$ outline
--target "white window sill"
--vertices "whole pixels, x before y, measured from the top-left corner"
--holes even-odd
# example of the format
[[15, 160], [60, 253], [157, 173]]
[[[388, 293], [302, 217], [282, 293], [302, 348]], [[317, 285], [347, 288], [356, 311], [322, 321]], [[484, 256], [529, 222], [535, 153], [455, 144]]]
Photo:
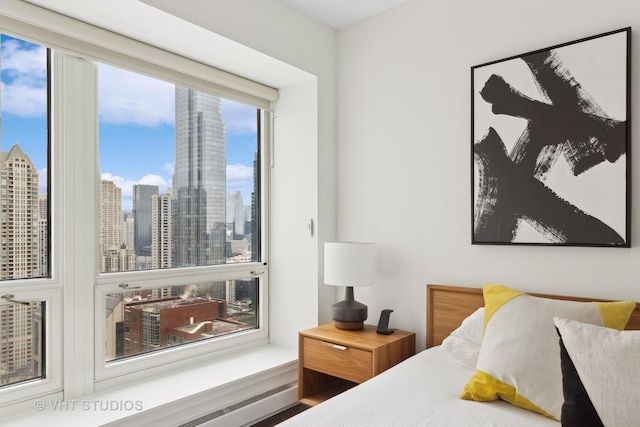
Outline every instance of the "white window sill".
[[3, 419], [3, 425], [14, 425], [22, 427], [49, 425], [80, 425], [84, 426], [123, 425], [179, 425], [295, 381], [297, 377], [297, 353], [295, 349], [266, 345], [192, 368], [179, 370], [173, 373], [98, 392], [75, 400], [63, 401], [45, 397], [34, 402], [32, 407], [19, 414]]

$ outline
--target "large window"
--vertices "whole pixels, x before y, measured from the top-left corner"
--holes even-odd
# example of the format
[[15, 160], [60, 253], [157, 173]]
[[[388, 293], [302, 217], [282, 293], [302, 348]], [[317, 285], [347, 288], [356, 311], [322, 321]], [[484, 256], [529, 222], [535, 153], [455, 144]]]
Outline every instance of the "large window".
[[100, 269], [102, 273], [168, 268], [205, 266], [254, 261], [259, 258], [258, 211], [259, 193], [258, 188], [259, 116], [256, 108], [200, 91], [180, 86], [118, 68], [102, 64], [99, 68], [100, 191], [99, 248]]
[[44, 301], [31, 302], [22, 289], [43, 289], [50, 285], [45, 279], [49, 277], [49, 194], [47, 182], [48, 156], [48, 96], [49, 92], [48, 53], [46, 48], [37, 44], [2, 34], [0, 38], [0, 133], [1, 137], [0, 158], [0, 296], [0, 389], [19, 383], [44, 378], [46, 374], [44, 338], [46, 305]]
[[[98, 199], [98, 266], [108, 282], [110, 273], [139, 272], [132, 280], [145, 280], [145, 272], [153, 270], [218, 266], [256, 261], [259, 256], [259, 192], [257, 187], [259, 171], [259, 109], [207, 93], [101, 63], [98, 68], [99, 94], [99, 154], [100, 176]], [[180, 274], [168, 286], [125, 288], [120, 292], [104, 293], [105, 315], [105, 361], [134, 356], [196, 341], [209, 340], [258, 327], [258, 279], [248, 279], [240, 275], [232, 279], [187, 284]]]
[[216, 338], [257, 327], [258, 284], [256, 278], [247, 280], [230, 280], [116, 293], [110, 293], [105, 296], [107, 308], [105, 336], [106, 340], [105, 355], [107, 361], [146, 353], [196, 341]]
[[[56, 33], [0, 15], [1, 33], [31, 34], [36, 42], [2, 34], [0, 68], [0, 407], [52, 394], [68, 399], [151, 375], [156, 375], [268, 342], [268, 287], [266, 190], [268, 178], [264, 155], [270, 139], [270, 104], [276, 97], [262, 98], [260, 85], [123, 37], [111, 41], [119, 46], [113, 50]], [[232, 89], [219, 82], [235, 81]]]
[[44, 376], [43, 355], [43, 317], [44, 303], [14, 303], [0, 305], [0, 386], [4, 386], [40, 378]]
[[0, 280], [49, 277], [48, 236], [48, 188], [47, 184], [48, 152], [48, 82], [47, 49], [36, 44], [5, 35], [0, 35], [0, 120], [1, 143], [0, 152]]

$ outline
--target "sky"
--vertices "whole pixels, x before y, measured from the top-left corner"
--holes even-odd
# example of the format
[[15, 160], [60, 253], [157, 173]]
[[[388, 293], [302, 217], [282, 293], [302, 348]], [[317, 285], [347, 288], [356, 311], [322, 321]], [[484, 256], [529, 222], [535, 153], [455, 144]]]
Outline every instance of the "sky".
[[[122, 209], [131, 209], [132, 187], [136, 184], [158, 185], [161, 194], [170, 186], [174, 163], [174, 85], [125, 70], [101, 64], [98, 68], [99, 150], [99, 163], [101, 178], [113, 181], [122, 191]], [[1, 41], [0, 76], [0, 110], [1, 116], [0, 151], [7, 151], [15, 144], [19, 144], [40, 172], [40, 193], [46, 193], [46, 153], [46, 48], [2, 35]], [[253, 162], [255, 153], [257, 124], [255, 107], [223, 99], [222, 109], [227, 141], [227, 192], [240, 190], [245, 204], [249, 204], [253, 187]]]

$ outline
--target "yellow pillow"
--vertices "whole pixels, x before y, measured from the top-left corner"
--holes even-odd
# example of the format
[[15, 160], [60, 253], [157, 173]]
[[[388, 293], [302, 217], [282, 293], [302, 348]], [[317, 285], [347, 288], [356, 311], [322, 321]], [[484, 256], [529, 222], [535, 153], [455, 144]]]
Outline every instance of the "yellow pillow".
[[631, 301], [601, 303], [597, 302], [577, 302], [535, 297], [500, 285], [484, 285], [483, 290], [485, 305], [485, 329], [482, 345], [476, 366], [477, 370], [465, 387], [461, 395], [462, 400], [491, 401], [500, 398], [513, 404], [559, 420], [564, 399], [562, 389], [562, 377], [559, 341], [553, 320], [555, 316], [623, 330], [637, 303]]

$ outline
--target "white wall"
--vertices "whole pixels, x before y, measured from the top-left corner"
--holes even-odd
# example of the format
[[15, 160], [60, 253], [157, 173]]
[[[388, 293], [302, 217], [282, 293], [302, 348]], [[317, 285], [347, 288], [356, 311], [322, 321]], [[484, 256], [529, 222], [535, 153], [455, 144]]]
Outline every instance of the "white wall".
[[[315, 145], [317, 130], [315, 118], [317, 114], [317, 84], [314, 80], [282, 89], [276, 111], [275, 129], [274, 166], [271, 176], [272, 181], [270, 202], [273, 214], [271, 219], [270, 288], [271, 295], [270, 314], [271, 322], [270, 335], [272, 343], [297, 348], [298, 330], [316, 326], [318, 293], [317, 241], [306, 234], [307, 221], [315, 216], [317, 205], [317, 192], [307, 190], [311, 185], [316, 186], [317, 160]], [[301, 166], [305, 168], [305, 172], [298, 170]]]
[[[514, 2], [499, 0], [472, 1], [414, 0], [338, 33], [338, 238], [376, 242], [380, 261], [376, 286], [356, 289], [356, 299], [369, 305], [369, 322], [376, 322], [381, 309], [392, 308], [392, 326], [417, 331], [419, 348], [425, 346], [425, 283], [479, 286], [488, 281], [528, 291], [607, 298], [640, 300], [640, 248], [637, 191], [632, 195], [632, 249], [602, 248], [484, 246], [471, 244], [471, 206], [470, 67], [495, 60], [629, 26], [640, 28], [640, 3], [630, 0], [611, 2], [589, 0]], [[633, 32], [632, 70], [638, 70], [639, 48], [638, 33]], [[632, 74], [632, 105], [640, 102], [638, 71]], [[640, 165], [640, 150], [632, 149], [632, 165]], [[633, 173], [632, 189], [639, 188], [639, 174]], [[638, 108], [633, 108], [631, 122], [639, 123]], [[632, 146], [639, 140], [633, 135]]]

